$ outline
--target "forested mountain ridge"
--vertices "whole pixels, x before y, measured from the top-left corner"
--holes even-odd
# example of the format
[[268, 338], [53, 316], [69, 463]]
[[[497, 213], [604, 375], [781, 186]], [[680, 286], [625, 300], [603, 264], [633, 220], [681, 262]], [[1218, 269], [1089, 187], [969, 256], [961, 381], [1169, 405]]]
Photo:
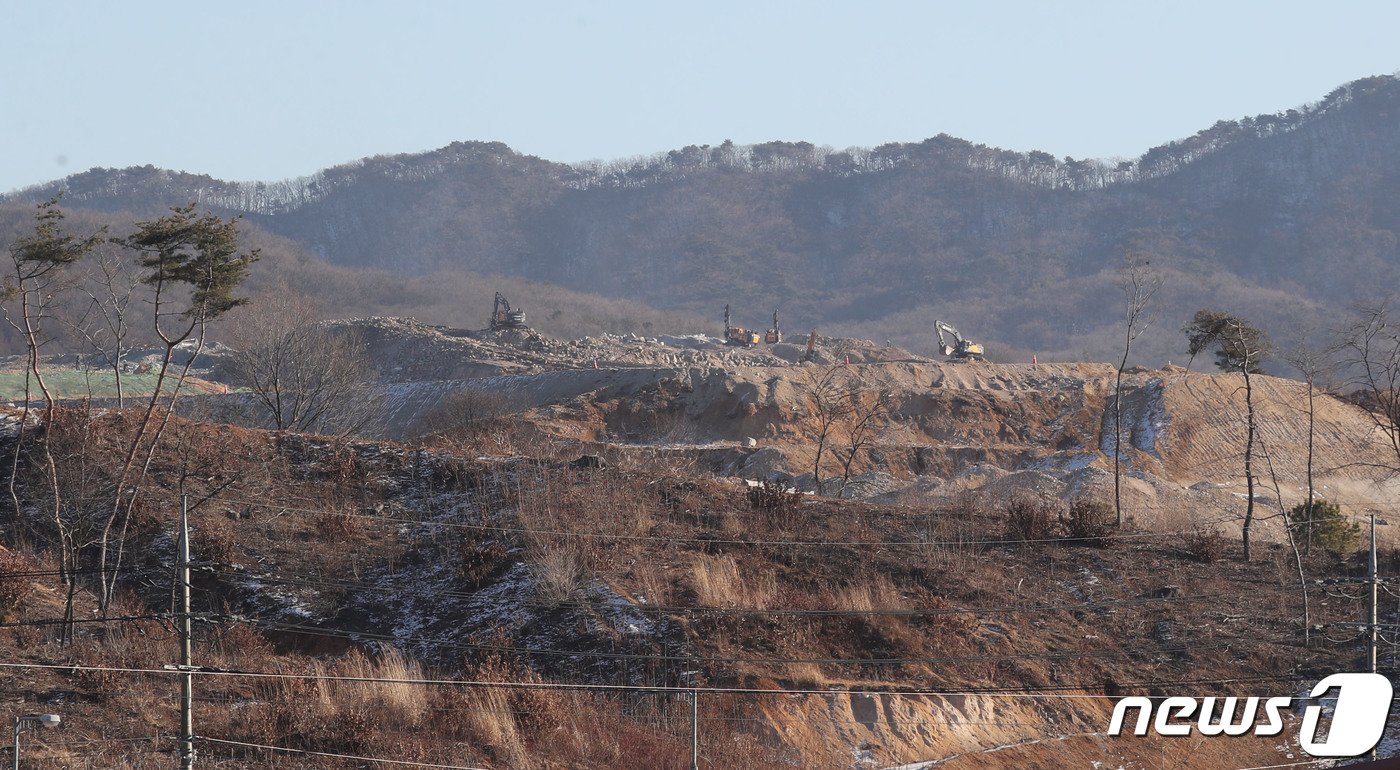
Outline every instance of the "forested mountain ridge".
[[517, 154], [501, 143], [461, 142], [427, 153], [369, 158], [293, 181], [248, 184], [150, 168], [93, 170], [6, 196], [34, 201], [65, 189], [67, 207], [146, 213], [193, 200], [225, 212], [242, 212], [256, 225], [305, 246], [333, 263], [415, 274], [451, 269], [517, 275], [591, 292], [711, 315], [729, 301], [747, 325], [757, 325], [777, 306], [793, 328], [812, 326], [929, 349], [927, 326], [935, 316], [950, 320], [1003, 356], [1106, 357], [1113, 351], [1118, 308], [1112, 300], [1113, 272], [1128, 251], [1140, 254], [1168, 276], [1159, 322], [1142, 349], [1146, 358], [1168, 358], [1181, 346], [1175, 329], [1199, 306], [1227, 306], [1286, 338], [1296, 328], [1328, 325], [1353, 300], [1397, 284], [1400, 265], [1400, 79], [1383, 76], [1352, 82], [1305, 109], [1218, 123], [1189, 138], [1152, 149], [1133, 161], [1079, 160], [995, 149], [943, 135], [922, 142], [837, 151], [801, 143], [700, 146], [625, 161], [568, 165]]

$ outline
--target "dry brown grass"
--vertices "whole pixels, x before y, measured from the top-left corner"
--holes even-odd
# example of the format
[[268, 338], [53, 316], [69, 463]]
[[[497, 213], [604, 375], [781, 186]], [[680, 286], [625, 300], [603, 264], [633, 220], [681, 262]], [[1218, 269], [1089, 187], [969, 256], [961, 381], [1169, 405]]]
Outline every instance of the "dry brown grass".
[[895, 609], [908, 609], [908, 603], [901, 591], [884, 575], [878, 575], [866, 581], [847, 586], [839, 592], [835, 598], [835, 606], [841, 609], [864, 612]]
[[472, 735], [496, 757], [505, 762], [508, 766], [525, 768], [530, 766], [529, 757], [524, 738], [514, 716], [509, 691], [499, 688], [481, 688], [467, 696], [469, 712], [468, 719]]
[[528, 559], [529, 570], [534, 583], [537, 598], [546, 603], [557, 604], [573, 598], [580, 590], [587, 574], [587, 558], [581, 545], [576, 540], [558, 540], [553, 542], [542, 542], [531, 549]]
[[821, 666], [814, 663], [787, 663], [782, 665], [782, 675], [789, 680], [801, 686], [812, 687], [820, 686], [826, 683], [828, 679]]
[[698, 602], [701, 606], [718, 607], [737, 607], [765, 609], [775, 606], [780, 596], [779, 584], [771, 571], [758, 571], [744, 574], [735, 559], [729, 556], [711, 557], [697, 554], [692, 564], [692, 580]]
[[669, 572], [660, 565], [650, 561], [644, 561], [632, 566], [630, 584], [636, 594], [640, 594], [648, 604], [665, 606], [671, 604], [674, 593]]
[[[1136, 579], [1143, 563], [1180, 570], [1191, 594], [1251, 592], [1225, 609], [1243, 617], [1286, 605], [1292, 595], [1277, 592], [1287, 576], [1273, 559], [1240, 566], [1185, 563], [1178, 543], [1125, 544], [1101, 550], [976, 545], [1004, 533], [1005, 508], [983, 506], [971, 496], [930, 512], [828, 500], [804, 500], [802, 526], [770, 539], [742, 490], [706, 479], [663, 480], [644, 472], [568, 468], [551, 460], [448, 469], [441, 477], [425, 465], [408, 468], [429, 491], [479, 497], [473, 520], [514, 530], [516, 509], [528, 527], [622, 536], [647, 535], [647, 540], [526, 535], [507, 532], [418, 536], [413, 529], [371, 517], [361, 518], [353, 549], [317, 536], [314, 514], [294, 507], [355, 511], [387, 489], [354, 477], [392, 463], [396, 448], [386, 445], [365, 464], [342, 452], [329, 464], [304, 445], [282, 466], [251, 438], [231, 454], [252, 480], [235, 495], [241, 501], [285, 490], [288, 510], [256, 508], [249, 517], [214, 502], [195, 511], [196, 533], [225, 528], [211, 548], [234, 562], [262, 555], [280, 572], [350, 576], [345, 554], [359, 552], [364, 570], [461, 552], [463, 578], [489, 586], [497, 562], [536, 561], [565, 599], [586, 579], [635, 589], [655, 605], [881, 611], [1080, 603], [1069, 591], [1085, 569], [1099, 579], [1094, 598], [1137, 598], [1159, 585]], [[197, 661], [245, 671], [281, 671], [297, 678], [263, 682], [227, 677], [201, 678], [199, 704], [201, 729], [209, 735], [289, 747], [436, 763], [499, 767], [687, 767], [689, 713], [680, 697], [468, 686], [421, 686], [392, 680], [453, 677], [498, 682], [542, 681], [521, 664], [443, 659], [444, 671], [430, 671], [394, 652], [345, 654], [352, 643], [297, 635], [263, 638], [246, 627], [200, 624]], [[804, 659], [972, 656], [1099, 648], [1086, 634], [1148, 642], [1157, 619], [1190, 620], [1188, 605], [1126, 605], [1112, 615], [1014, 612], [976, 618], [972, 612], [796, 618], [765, 613], [678, 612], [674, 627], [698, 657]], [[1168, 676], [1183, 667], [1110, 658], [1049, 665], [1031, 661], [877, 667], [869, 664], [768, 663], [713, 665], [701, 674], [708, 684], [769, 680], [803, 684], [960, 686], [969, 683], [1033, 686]], [[777, 750], [770, 743], [783, 727], [774, 704], [794, 698], [737, 697], [731, 712], [702, 695], [702, 753], [715, 767], [834, 766], [851, 751], [839, 729], [814, 729]], [[175, 718], [169, 678], [58, 671], [30, 674], [14, 691], [75, 691], [73, 725], [101, 724], [115, 735], [169, 734]], [[89, 625], [80, 629], [78, 645], [66, 650], [30, 627], [0, 632], [0, 654], [148, 668], [170, 661], [176, 647], [167, 627], [124, 624], [108, 634]], [[1294, 649], [1262, 646], [1190, 663], [1245, 673], [1272, 672]], [[275, 767], [293, 763], [279, 754], [231, 751], [217, 758], [231, 767]], [[56, 580], [20, 610], [26, 620], [52, 616]], [[721, 533], [735, 540], [817, 540], [828, 545], [817, 548], [705, 541]], [[559, 681], [598, 682], [603, 675], [582, 665], [553, 674]], [[141, 614], [164, 609], [165, 595], [117, 608], [117, 614]], [[219, 612], [217, 586], [202, 574], [199, 597]], [[362, 676], [363, 682], [314, 681], [306, 674]], [[181, 457], [162, 455], [157, 474], [183, 467]], [[839, 545], [866, 538], [913, 544], [904, 546]], [[413, 501], [399, 498], [395, 516], [414, 516]], [[357, 765], [329, 760], [308, 765], [349, 770]], [[334, 617], [347, 628], [361, 618], [348, 612]]]
[[426, 713], [424, 706], [428, 693], [424, 685], [407, 684], [404, 680], [420, 680], [426, 678], [422, 665], [409, 659], [390, 646], [385, 646], [373, 657], [354, 649], [326, 672], [332, 675], [367, 681], [320, 681], [321, 704], [326, 713], [343, 713], [354, 708], [375, 712], [382, 718], [409, 726], [419, 724]]

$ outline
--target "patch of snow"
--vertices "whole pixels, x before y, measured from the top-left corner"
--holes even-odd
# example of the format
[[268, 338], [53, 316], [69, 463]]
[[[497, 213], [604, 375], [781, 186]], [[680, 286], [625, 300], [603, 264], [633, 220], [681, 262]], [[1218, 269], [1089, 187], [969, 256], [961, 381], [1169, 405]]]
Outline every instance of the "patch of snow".
[[1138, 449], [1149, 453], [1155, 457], [1161, 458], [1157, 445], [1159, 438], [1169, 422], [1165, 404], [1165, 389], [1163, 380], [1159, 378], [1152, 378], [1143, 389], [1147, 399], [1146, 408], [1141, 411], [1133, 429], [1133, 445]]

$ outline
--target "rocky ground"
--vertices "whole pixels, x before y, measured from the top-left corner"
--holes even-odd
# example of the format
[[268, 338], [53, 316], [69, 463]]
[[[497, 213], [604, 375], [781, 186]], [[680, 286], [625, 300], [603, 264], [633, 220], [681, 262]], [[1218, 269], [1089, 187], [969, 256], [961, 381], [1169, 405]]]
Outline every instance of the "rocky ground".
[[[389, 436], [408, 437], [452, 393], [504, 394], [518, 416], [555, 439], [691, 454], [716, 473], [757, 481], [771, 479], [815, 491], [814, 450], [822, 431], [819, 380], [828, 373], [845, 400], [853, 393], [867, 405], [878, 399], [888, 413], [875, 422], [843, 485], [840, 455], [849, 450], [849, 417], [836, 421], [829, 432], [821, 473], [825, 491], [878, 501], [914, 505], [975, 490], [1003, 497], [1028, 492], [1067, 500], [1082, 496], [1112, 499], [1114, 368], [1106, 364], [1005, 364], [934, 361], [869, 341], [818, 337], [812, 362], [802, 362], [804, 347], [790, 343], [736, 349], [706, 335], [649, 338], [610, 336], [561, 341], [527, 331], [473, 332], [432, 327], [407, 319], [372, 318], [339, 323], [363, 337], [389, 386], [385, 406]], [[1121, 417], [1124, 507], [1138, 524], [1166, 530], [1238, 530], [1246, 496], [1243, 472], [1245, 405], [1240, 377], [1171, 367], [1127, 373]], [[1385, 438], [1361, 408], [1314, 390], [1314, 489], [1361, 520], [1400, 501], [1400, 487], [1386, 469], [1397, 464]], [[1255, 498], [1264, 538], [1281, 537], [1277, 513], [1307, 497], [1308, 388], [1298, 381], [1262, 376], [1254, 378], [1259, 427]], [[1381, 516], [1382, 539], [1392, 540], [1392, 525]]]

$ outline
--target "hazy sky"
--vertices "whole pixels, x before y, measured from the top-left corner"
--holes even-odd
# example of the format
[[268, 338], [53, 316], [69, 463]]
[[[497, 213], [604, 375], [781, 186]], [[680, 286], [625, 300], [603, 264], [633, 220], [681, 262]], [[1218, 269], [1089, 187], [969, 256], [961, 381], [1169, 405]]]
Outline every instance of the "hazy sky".
[[703, 143], [803, 140], [840, 147], [920, 140], [941, 132], [1004, 148], [1086, 157], [1135, 156], [1155, 144], [1189, 135], [1219, 119], [1278, 111], [1316, 100], [1347, 80], [1400, 70], [1400, 2], [1188, 2], [1181, 0], [1094, 2], [760, 2], [300, 2], [81, 2], [0, 0], [0, 192], [98, 166], [154, 165], [235, 180], [287, 178], [368, 155], [427, 150], [458, 140], [500, 140], [525, 153], [563, 161], [625, 157]]

